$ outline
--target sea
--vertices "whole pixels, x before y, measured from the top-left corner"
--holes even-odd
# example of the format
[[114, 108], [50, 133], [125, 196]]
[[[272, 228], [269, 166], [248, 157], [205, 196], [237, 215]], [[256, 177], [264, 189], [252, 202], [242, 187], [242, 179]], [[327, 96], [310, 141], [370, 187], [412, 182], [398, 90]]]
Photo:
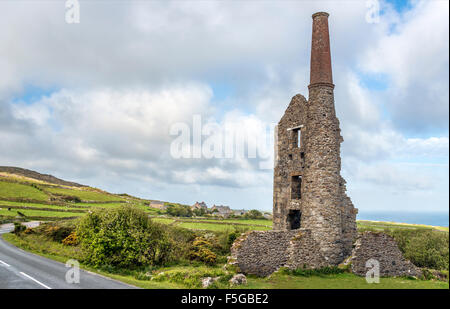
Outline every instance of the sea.
[[427, 225], [449, 227], [449, 212], [409, 212], [369, 211], [360, 211], [357, 216], [357, 220], [366, 220], [377, 221], [396, 222], [400, 223], [421, 224]]

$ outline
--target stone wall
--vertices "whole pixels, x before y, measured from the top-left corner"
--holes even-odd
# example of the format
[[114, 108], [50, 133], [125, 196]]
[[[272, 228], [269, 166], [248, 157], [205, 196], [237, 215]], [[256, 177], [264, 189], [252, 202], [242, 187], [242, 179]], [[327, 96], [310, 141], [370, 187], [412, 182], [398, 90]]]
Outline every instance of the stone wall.
[[291, 179], [292, 175], [302, 175], [304, 166], [305, 138], [302, 134], [301, 137], [300, 147], [296, 146], [298, 132], [289, 129], [298, 127], [306, 124], [307, 106], [307, 102], [304, 96], [299, 94], [293, 97], [284, 115], [278, 124], [276, 134], [276, 146], [274, 176], [273, 203], [273, 225], [275, 230], [289, 230], [287, 217], [290, 209], [296, 209], [301, 210], [301, 202], [291, 203]]
[[421, 270], [410, 262], [404, 258], [397, 244], [393, 238], [385, 233], [369, 232], [363, 232], [356, 240], [351, 259], [351, 268], [353, 273], [363, 276], [365, 275], [368, 269], [366, 266], [366, 262], [371, 259], [375, 259], [379, 262], [380, 270], [380, 276], [421, 276]]
[[304, 268], [319, 268], [324, 267], [329, 265], [329, 263], [323, 255], [319, 244], [313, 237], [311, 230], [307, 229], [299, 229], [294, 236], [290, 241], [288, 250], [286, 251], [288, 257], [287, 262], [285, 266], [291, 269]]
[[[338, 266], [335, 262], [328, 260], [327, 251], [322, 248], [320, 243], [309, 229], [300, 228], [295, 230], [287, 231], [253, 231], [245, 233], [235, 241], [231, 249], [231, 256], [228, 263], [238, 267], [239, 272], [261, 276], [267, 276], [276, 271], [281, 267], [286, 267], [291, 269], [306, 268], [320, 268], [328, 266]], [[421, 276], [421, 270], [403, 257], [394, 239], [384, 233], [366, 232], [359, 235], [356, 241], [352, 254], [348, 259], [351, 264], [351, 271], [358, 275], [365, 276], [369, 268], [366, 268], [366, 262], [371, 259], [378, 260], [380, 267], [380, 276], [384, 277], [397, 276]]]
[[281, 267], [285, 265], [288, 259], [287, 250], [288, 249], [290, 240], [295, 236], [296, 232], [294, 231], [289, 232], [283, 231], [252, 231], [244, 234], [235, 241], [231, 249], [231, 257], [229, 263], [237, 266], [241, 272], [248, 274], [252, 274], [260, 276], [265, 276], [269, 275]]
[[306, 229], [297, 229], [289, 231], [253, 231], [245, 233], [235, 241], [231, 249], [231, 255], [229, 263], [238, 267], [240, 272], [261, 276], [265, 276], [269, 275], [281, 267], [287, 267], [292, 269], [301, 268], [321, 268], [330, 264], [321, 253], [321, 249], [318, 242], [314, 238], [310, 230]]

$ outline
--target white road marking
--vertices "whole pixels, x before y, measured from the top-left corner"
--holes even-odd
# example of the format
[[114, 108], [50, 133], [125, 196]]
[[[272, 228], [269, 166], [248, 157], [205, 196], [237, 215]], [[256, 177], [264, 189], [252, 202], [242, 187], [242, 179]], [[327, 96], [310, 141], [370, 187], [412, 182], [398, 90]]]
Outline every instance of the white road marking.
[[22, 272], [19, 273], [26, 277], [32, 280], [42, 286], [46, 288], [47, 289], [51, 289], [51, 288], [35, 279], [32, 277]]
[[1, 260], [0, 259], [0, 264], [1, 264], [7, 267], [10, 267], [10, 265], [6, 263]]

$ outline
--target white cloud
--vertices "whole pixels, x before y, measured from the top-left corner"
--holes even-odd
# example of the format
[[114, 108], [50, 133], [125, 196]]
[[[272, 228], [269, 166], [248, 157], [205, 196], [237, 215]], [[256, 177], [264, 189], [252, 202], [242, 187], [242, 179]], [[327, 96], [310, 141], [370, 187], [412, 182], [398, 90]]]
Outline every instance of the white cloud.
[[449, 1], [418, 1], [412, 10], [408, 12], [396, 26], [394, 32], [385, 34], [374, 41], [370, 49], [360, 57], [360, 65], [367, 72], [375, 74], [386, 74], [389, 79], [388, 88], [384, 96], [384, 107], [392, 112], [394, 124], [398, 127], [416, 132], [423, 132], [429, 129], [448, 129], [448, 120], [449, 46], [448, 42], [449, 32]]
[[[448, 191], [432, 176], [441, 174], [437, 169], [427, 170], [426, 164], [443, 163], [448, 156], [448, 2], [420, 1], [408, 14], [398, 14], [383, 1], [384, 14], [379, 24], [370, 24], [365, 21], [367, 10], [364, 1], [191, 1], [81, 2], [81, 24], [69, 25], [64, 22], [64, 6], [62, 2], [1, 1], [0, 9], [0, 160], [3, 164], [18, 165], [117, 191], [125, 191], [154, 198], [190, 202], [203, 196], [216, 203], [233, 203], [235, 208], [271, 208], [271, 172], [258, 170], [260, 161], [238, 156], [230, 160], [175, 160], [170, 157], [170, 125], [177, 122], [192, 123], [192, 114], [201, 114], [204, 121], [221, 127], [229, 123], [235, 131], [245, 129], [252, 139], [256, 139], [268, 124], [278, 121], [293, 96], [299, 92], [307, 96], [312, 12], [326, 9], [330, 14], [330, 27], [337, 112], [345, 141], [342, 146], [344, 173], [348, 176], [349, 188], [361, 206], [375, 204], [386, 185], [394, 192], [386, 202], [393, 203], [395, 194], [432, 194], [437, 204], [447, 207]], [[31, 104], [20, 99], [29, 86], [58, 89]], [[375, 90], [364, 79], [373, 75], [387, 77], [387, 89]], [[226, 99], [219, 98], [214, 87], [224, 85], [233, 91]], [[221, 139], [219, 133], [211, 139]]]

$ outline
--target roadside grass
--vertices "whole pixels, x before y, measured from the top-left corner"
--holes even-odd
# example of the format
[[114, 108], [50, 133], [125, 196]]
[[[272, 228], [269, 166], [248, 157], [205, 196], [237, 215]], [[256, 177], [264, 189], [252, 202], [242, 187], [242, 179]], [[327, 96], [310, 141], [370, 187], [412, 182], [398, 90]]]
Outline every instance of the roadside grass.
[[10, 182], [0, 181], [0, 197], [7, 199], [28, 199], [33, 200], [48, 201], [48, 195], [34, 187], [27, 185], [16, 183]]
[[50, 193], [59, 195], [68, 196], [74, 196], [79, 198], [83, 201], [97, 201], [101, 202], [110, 201], [121, 201], [125, 200], [121, 197], [103, 192], [91, 190], [83, 189], [71, 189], [52, 187], [44, 187], [43, 190]]
[[[43, 236], [33, 235], [27, 235], [25, 239], [11, 233], [0, 235], [5, 241], [6, 241], [16, 246], [17, 247], [30, 252], [61, 263], [65, 263], [70, 259], [80, 259], [80, 252], [78, 247], [66, 246], [62, 244], [50, 241]], [[90, 267], [84, 264], [80, 263], [80, 268], [92, 272], [138, 287], [148, 289], [180, 289], [186, 287], [170, 282], [160, 282], [136, 279], [135, 275], [129, 274], [112, 273]]]
[[[229, 288], [246, 289], [362, 289], [449, 289], [449, 282], [404, 278], [381, 278], [379, 284], [368, 284], [364, 277], [360, 277], [350, 273], [328, 274], [315, 273], [306, 275], [302, 272], [295, 273], [279, 272], [273, 274], [267, 278], [263, 278], [252, 276], [247, 276], [248, 284], [240, 286], [230, 286], [229, 281], [234, 272], [228, 272], [221, 267], [223, 265], [209, 266], [198, 264], [176, 265], [156, 268], [152, 267], [138, 270], [116, 270], [107, 268], [97, 269], [81, 264], [82, 268], [138, 287], [151, 289], [156, 288], [201, 288], [201, 279], [207, 277], [220, 277], [210, 288], [216, 288], [225, 289]], [[1, 236], [7, 241], [20, 248], [45, 257], [64, 263], [69, 259], [81, 260], [82, 254], [78, 246], [66, 246], [42, 235], [31, 234], [19, 236], [11, 233]]]

